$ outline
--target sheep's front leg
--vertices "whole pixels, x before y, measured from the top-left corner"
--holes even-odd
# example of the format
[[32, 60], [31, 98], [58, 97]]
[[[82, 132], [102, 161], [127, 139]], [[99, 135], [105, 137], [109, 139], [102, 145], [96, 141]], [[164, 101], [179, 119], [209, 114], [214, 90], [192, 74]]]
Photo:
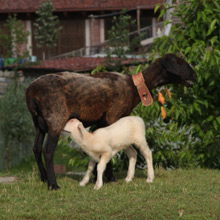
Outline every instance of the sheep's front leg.
[[108, 153], [104, 154], [101, 157], [100, 161], [97, 166], [97, 180], [95, 185], [94, 188], [96, 190], [100, 189], [103, 185], [103, 173], [106, 167], [106, 165], [109, 161], [111, 159], [111, 155]]
[[92, 158], [89, 163], [87, 171], [84, 177], [80, 183], [80, 186], [84, 186], [88, 183], [93, 170], [96, 164], [96, 163]]
[[127, 181], [125, 182], [129, 182], [132, 181], [133, 178], [135, 173], [135, 169], [137, 154], [136, 150], [131, 146], [128, 147], [128, 148], [124, 150], [127, 154], [129, 158], [129, 164], [127, 176], [125, 180]]

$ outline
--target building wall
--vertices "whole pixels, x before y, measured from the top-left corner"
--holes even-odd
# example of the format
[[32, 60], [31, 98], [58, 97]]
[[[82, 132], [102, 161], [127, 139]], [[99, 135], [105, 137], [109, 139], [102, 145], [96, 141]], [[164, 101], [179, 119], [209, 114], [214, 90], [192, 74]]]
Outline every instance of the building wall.
[[[102, 14], [108, 14], [112, 12], [93, 12], [61, 12], [57, 13], [60, 21], [63, 28], [60, 33], [56, 47], [50, 50], [51, 57], [56, 56], [86, 47], [92, 46], [104, 42], [107, 38], [107, 33], [110, 29], [112, 24], [112, 20], [113, 16], [102, 18]], [[38, 47], [37, 46], [34, 36], [34, 26], [33, 24], [37, 16], [33, 13], [28, 14], [24, 13], [18, 15], [18, 19], [22, 19], [25, 26], [25, 30], [28, 30], [31, 34], [28, 39], [27, 45], [20, 47], [21, 50], [28, 49], [30, 55], [36, 56], [38, 60], [42, 60], [43, 56], [43, 49]], [[153, 10], [140, 10], [140, 28], [142, 28], [155, 23], [157, 15], [154, 14]], [[136, 10], [132, 10], [134, 11], [129, 12], [133, 19], [137, 19], [137, 14]], [[6, 18], [3, 20], [0, 16], [0, 29], [3, 24]], [[101, 17], [97, 18], [92, 18], [90, 14], [100, 15]], [[134, 24], [130, 31], [138, 30]], [[0, 46], [0, 58], [1, 56], [1, 44]], [[155, 29], [152, 31], [155, 32]], [[48, 56], [45, 57], [48, 58]]]
[[93, 46], [101, 43], [105, 41], [105, 28], [104, 19], [98, 19], [90, 18], [85, 20], [85, 38], [86, 46]]
[[[50, 51], [51, 55], [51, 57], [76, 50], [81, 48], [85, 46], [85, 37], [84, 39], [85, 33], [85, 20], [81, 19], [65, 19], [61, 21], [62, 31], [61, 29], [60, 33], [56, 47], [51, 49]], [[36, 55], [38, 60], [42, 60], [43, 49], [38, 47], [37, 46], [37, 42], [35, 41], [34, 34], [32, 36], [32, 48], [33, 54], [35, 57]], [[34, 29], [33, 22], [32, 23], [32, 33], [34, 33]], [[46, 58], [48, 58], [47, 54], [46, 53]]]

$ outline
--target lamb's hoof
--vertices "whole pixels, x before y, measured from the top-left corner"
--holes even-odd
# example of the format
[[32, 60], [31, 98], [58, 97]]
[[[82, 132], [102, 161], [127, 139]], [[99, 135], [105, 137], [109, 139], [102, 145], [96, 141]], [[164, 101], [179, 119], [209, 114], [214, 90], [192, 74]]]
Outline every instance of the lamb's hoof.
[[127, 183], [132, 181], [132, 178], [125, 177], [127, 178], [125, 180]]
[[79, 184], [81, 186], [85, 186], [86, 184], [86, 183], [81, 181]]
[[100, 186], [96, 184], [94, 187], [94, 190], [99, 190], [102, 186], [101, 184]]
[[146, 181], [148, 183], [152, 183], [154, 179], [155, 178], [152, 178], [148, 177]]

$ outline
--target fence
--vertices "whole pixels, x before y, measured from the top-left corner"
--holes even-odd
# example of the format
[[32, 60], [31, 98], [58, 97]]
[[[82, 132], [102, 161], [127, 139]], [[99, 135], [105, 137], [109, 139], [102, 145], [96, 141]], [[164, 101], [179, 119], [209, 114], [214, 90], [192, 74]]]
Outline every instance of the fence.
[[[92, 56], [98, 54], [101, 56], [103, 53], [103, 57], [104, 55], [108, 46], [108, 40], [104, 42], [96, 45], [80, 48], [80, 49], [53, 57], [52, 59], [56, 59], [69, 57], [86, 56]], [[142, 35], [144, 40], [140, 41], [142, 45], [146, 45], [152, 43], [154, 38], [159, 37], [165, 34], [165, 28], [163, 27], [164, 23], [162, 22], [158, 23], [157, 23], [154, 25], [148, 26], [144, 28], [140, 29], [140, 34]], [[135, 31], [129, 33], [129, 39], [131, 39], [135, 37], [139, 34], [137, 31]]]

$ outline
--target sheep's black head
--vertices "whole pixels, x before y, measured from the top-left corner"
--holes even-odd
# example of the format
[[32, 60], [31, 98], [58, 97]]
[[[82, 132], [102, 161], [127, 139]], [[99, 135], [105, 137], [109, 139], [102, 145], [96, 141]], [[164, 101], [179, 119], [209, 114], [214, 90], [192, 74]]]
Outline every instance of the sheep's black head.
[[161, 63], [164, 68], [166, 71], [166, 76], [167, 80], [171, 81], [171, 83], [177, 83], [181, 84], [185, 86], [192, 86], [194, 81], [196, 81], [197, 77], [195, 72], [187, 62], [183, 59], [173, 54], [165, 54], [161, 59]]

